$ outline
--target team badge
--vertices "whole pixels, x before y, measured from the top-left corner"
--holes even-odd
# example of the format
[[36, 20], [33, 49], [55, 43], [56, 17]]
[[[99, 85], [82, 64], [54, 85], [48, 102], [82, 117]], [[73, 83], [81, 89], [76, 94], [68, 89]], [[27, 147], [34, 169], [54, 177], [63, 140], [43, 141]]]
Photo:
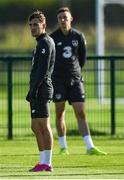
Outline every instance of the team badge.
[[72, 40], [72, 45], [75, 47], [79, 46], [78, 45], [78, 40]]

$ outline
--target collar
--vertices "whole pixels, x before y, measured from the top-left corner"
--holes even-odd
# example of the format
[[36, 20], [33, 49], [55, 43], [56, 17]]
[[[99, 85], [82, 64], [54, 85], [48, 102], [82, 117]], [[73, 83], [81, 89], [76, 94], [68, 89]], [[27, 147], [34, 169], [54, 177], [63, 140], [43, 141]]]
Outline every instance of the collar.
[[70, 29], [68, 34], [66, 35], [64, 35], [61, 29], [59, 27], [59, 30], [60, 34], [66, 37], [67, 36], [69, 36], [71, 34], [72, 30], [72, 28]]
[[41, 39], [46, 36], [46, 33], [41, 34], [39, 37], [36, 38], [37, 42]]

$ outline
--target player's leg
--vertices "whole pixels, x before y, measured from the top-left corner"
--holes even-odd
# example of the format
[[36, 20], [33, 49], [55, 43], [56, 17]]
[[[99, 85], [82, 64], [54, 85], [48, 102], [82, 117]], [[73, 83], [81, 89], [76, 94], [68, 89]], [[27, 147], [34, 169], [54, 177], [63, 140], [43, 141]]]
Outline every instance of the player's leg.
[[46, 101], [42, 101], [38, 99], [37, 99], [33, 105], [31, 105], [31, 111], [32, 109], [35, 110], [30, 112], [33, 112], [32, 117], [32, 130], [34, 133], [36, 137], [39, 150], [39, 155], [40, 155], [39, 159], [39, 163], [33, 168], [30, 171], [36, 172], [41, 171], [52, 171], [52, 166], [51, 162], [52, 158], [52, 153], [53, 139], [51, 127], [50, 128], [49, 111], [48, 102]]
[[32, 120], [31, 127], [32, 130], [35, 135], [36, 138], [39, 151], [43, 151], [44, 150], [44, 146], [43, 137], [40, 125], [39, 121], [41, 120], [37, 118], [33, 118]]
[[59, 137], [64, 136], [66, 134], [66, 130], [65, 117], [65, 101], [61, 102], [56, 102], [55, 105], [56, 121], [56, 125], [57, 131]]
[[67, 94], [67, 89], [66, 85], [63, 81], [59, 80], [55, 80], [57, 81], [54, 81], [53, 86], [54, 84], [54, 93], [53, 100], [55, 104], [55, 111], [56, 117], [55, 119], [56, 123], [56, 127], [58, 135], [59, 142], [60, 146], [60, 154], [68, 154], [67, 146], [66, 135], [66, 131], [65, 114], [65, 106]]
[[91, 135], [90, 134], [89, 126], [87, 121], [85, 109], [85, 98], [84, 85], [82, 81], [78, 83], [75, 83], [75, 85], [71, 87], [70, 100], [71, 103], [73, 107], [77, 120], [78, 124], [78, 128], [80, 133], [82, 136], [87, 148], [87, 153], [90, 154], [103, 154], [103, 155], [107, 154], [99, 150], [94, 146]]
[[94, 146], [90, 133], [88, 123], [86, 119], [85, 108], [85, 104], [82, 102], [74, 102], [76, 103], [72, 103], [73, 108], [78, 122], [78, 127], [79, 131], [82, 136], [85, 143], [87, 147], [87, 154], [92, 155], [106, 155], [107, 153], [100, 150], [96, 147]]
[[73, 102], [72, 104], [76, 117], [78, 124], [78, 128], [80, 133], [84, 139], [85, 143], [86, 143], [87, 149], [93, 148], [94, 146], [92, 139], [90, 135], [90, 132], [87, 120], [86, 119], [85, 107], [85, 103], [81, 102]]
[[69, 154], [67, 148], [66, 134], [66, 130], [65, 115], [65, 101], [61, 101], [63, 102], [56, 102], [55, 105], [56, 121], [56, 127], [58, 135], [59, 142], [60, 146], [60, 153], [63, 154]]
[[86, 136], [90, 134], [90, 132], [87, 121], [86, 120], [85, 105], [85, 103], [81, 102], [73, 102], [72, 105], [73, 108], [78, 122], [78, 125], [79, 131], [82, 136]]
[[52, 161], [51, 163], [52, 159], [52, 154], [53, 142], [53, 138], [52, 131], [50, 125], [50, 121], [49, 116], [48, 118], [44, 118], [40, 119], [40, 125], [42, 133], [43, 141], [44, 145], [44, 149], [42, 152], [42, 149], [39, 149], [40, 153], [40, 164], [47, 164], [48, 166], [52, 166]]

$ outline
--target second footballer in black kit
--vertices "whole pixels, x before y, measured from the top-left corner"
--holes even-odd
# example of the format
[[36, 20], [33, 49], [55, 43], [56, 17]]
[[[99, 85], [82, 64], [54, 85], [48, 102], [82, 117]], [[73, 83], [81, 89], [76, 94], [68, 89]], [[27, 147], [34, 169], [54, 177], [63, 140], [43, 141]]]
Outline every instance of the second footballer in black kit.
[[65, 112], [65, 104], [67, 99], [72, 106], [76, 116], [79, 131], [82, 136], [87, 148], [87, 154], [91, 155], [96, 154], [101, 155], [105, 155], [106, 153], [101, 151], [97, 148], [94, 145], [91, 137], [89, 128], [86, 117], [85, 106], [85, 100], [84, 83], [82, 78], [81, 71], [85, 63], [86, 59], [86, 42], [85, 38], [83, 34], [77, 30], [72, 28], [71, 25], [73, 18], [70, 11], [68, 7], [62, 7], [64, 8], [60, 8], [57, 12], [57, 17], [59, 28], [52, 33], [51, 36], [54, 40], [56, 49], [56, 52], [55, 65], [53, 73], [54, 97], [56, 116], [56, 125], [59, 138], [60, 148], [60, 154], [69, 154], [69, 153], [66, 140], [66, 135]]
[[[64, 100], [68, 100], [70, 103], [73, 102], [77, 101], [79, 102], [85, 99], [85, 95], [83, 85], [83, 80], [81, 74], [82, 67], [84, 66], [86, 58], [86, 42], [84, 37], [83, 34], [76, 30], [72, 28], [69, 31], [67, 36], [65, 36], [62, 32], [60, 28], [54, 32], [51, 36], [54, 40], [56, 45], [56, 58], [53, 75], [54, 88], [54, 101], [57, 102]], [[74, 93], [77, 91], [78, 89], [78, 93]]]

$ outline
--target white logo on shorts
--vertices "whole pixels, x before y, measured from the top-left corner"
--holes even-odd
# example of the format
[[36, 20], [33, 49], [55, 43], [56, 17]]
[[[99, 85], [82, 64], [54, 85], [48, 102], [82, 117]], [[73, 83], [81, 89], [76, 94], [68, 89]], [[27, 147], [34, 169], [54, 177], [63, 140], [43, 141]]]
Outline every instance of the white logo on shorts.
[[76, 58], [76, 56], [72, 56], [72, 60], [75, 60]]
[[85, 95], [83, 93], [82, 98], [85, 98]]
[[62, 95], [61, 97], [61, 94], [56, 94], [55, 96], [57, 100], [61, 99]]
[[32, 113], [35, 113], [36, 110], [34, 109], [33, 108]]

